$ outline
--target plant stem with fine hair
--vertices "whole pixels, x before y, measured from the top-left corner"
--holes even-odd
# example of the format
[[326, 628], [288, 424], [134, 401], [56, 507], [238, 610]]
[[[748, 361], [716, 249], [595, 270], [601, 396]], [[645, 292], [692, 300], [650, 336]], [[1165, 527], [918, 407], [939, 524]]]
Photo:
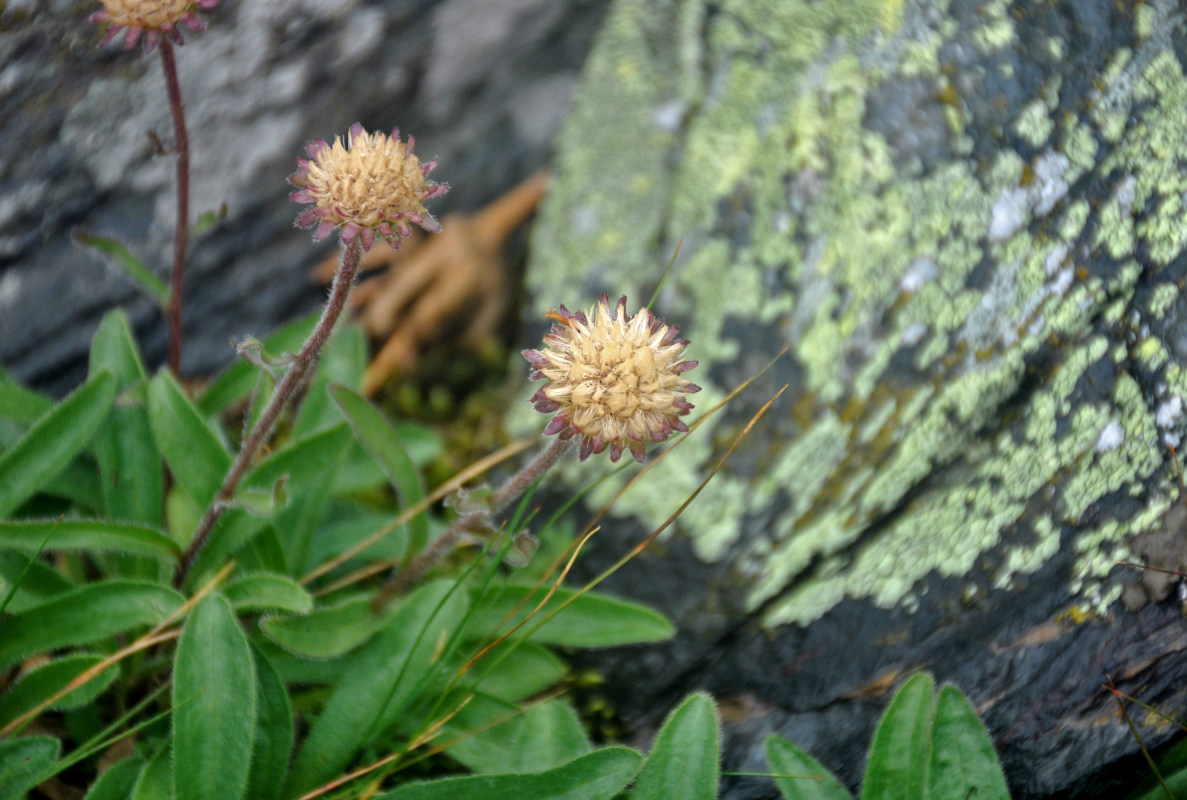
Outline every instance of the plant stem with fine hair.
[[356, 237], [343, 248], [341, 263], [336, 271], [328, 301], [316, 326], [276, 387], [269, 402], [255, 425], [244, 438], [239, 453], [230, 468], [218, 492], [206, 510], [175, 572], [173, 583], [180, 588], [218, 520], [228, 507], [235, 491], [259, 449], [268, 439], [283, 409], [293, 397], [316, 362], [345, 305], [359, 270], [362, 250], [360, 238]]
[[167, 35], [160, 37], [159, 46], [174, 130], [174, 145], [176, 153], [177, 197], [176, 206], [177, 212], [170, 285], [168, 316], [168, 367], [175, 376], [180, 376], [182, 286], [188, 237], [189, 173], [189, 157], [188, 136], [172, 41]]
[[556, 439], [551, 440], [548, 445], [514, 475], [509, 478], [492, 493], [486, 508], [462, 512], [453, 524], [402, 569], [391, 577], [380, 591], [372, 600], [372, 609], [379, 612], [394, 595], [408, 588], [421, 578], [426, 571], [443, 558], [456, 547], [463, 534], [491, 524], [492, 518], [520, 496], [549, 469], [553, 466], [571, 449], [576, 439]]

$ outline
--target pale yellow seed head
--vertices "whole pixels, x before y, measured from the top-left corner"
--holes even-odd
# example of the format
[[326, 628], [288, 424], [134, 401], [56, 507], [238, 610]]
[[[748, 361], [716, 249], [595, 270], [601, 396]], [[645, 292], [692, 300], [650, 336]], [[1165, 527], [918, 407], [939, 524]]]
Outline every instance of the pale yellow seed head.
[[173, 28], [186, 14], [193, 11], [195, 6], [194, 0], [103, 0], [103, 4], [113, 26], [151, 30], [165, 30]]
[[561, 323], [546, 337], [544, 350], [524, 352], [535, 368], [532, 376], [549, 381], [532, 400], [541, 411], [559, 411], [547, 431], [582, 438], [582, 457], [609, 447], [613, 461], [626, 448], [640, 461], [647, 441], [662, 441], [675, 430], [686, 430], [679, 418], [691, 408], [686, 396], [700, 389], [680, 376], [696, 363], [682, 360], [686, 342], [646, 308], [631, 316], [625, 315], [625, 297], [618, 305], [617, 313], [612, 311], [605, 297], [586, 314], [550, 314]]
[[329, 218], [337, 222], [352, 222], [362, 227], [373, 227], [383, 222], [411, 215], [424, 216], [428, 213], [420, 199], [426, 183], [417, 155], [407, 153], [404, 142], [382, 133], [363, 133], [351, 138], [348, 147], [339, 138], [310, 161], [308, 172], [308, 189], [317, 206], [329, 212]]

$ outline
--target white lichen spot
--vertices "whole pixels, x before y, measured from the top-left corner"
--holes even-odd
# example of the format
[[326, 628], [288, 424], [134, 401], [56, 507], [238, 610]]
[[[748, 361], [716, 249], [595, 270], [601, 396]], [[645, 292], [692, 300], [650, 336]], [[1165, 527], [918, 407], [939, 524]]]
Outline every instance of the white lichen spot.
[[1112, 419], [1104, 426], [1099, 435], [1095, 446], [1096, 452], [1101, 453], [1113, 450], [1119, 447], [1124, 442], [1124, 430], [1117, 419]]
[[652, 113], [652, 121], [657, 127], [666, 132], [674, 134], [679, 133], [683, 125], [687, 109], [687, 104], [679, 99], [658, 106]]
[[1046, 275], [1051, 278], [1063, 265], [1068, 252], [1068, 245], [1064, 242], [1060, 242], [1046, 255], [1044, 262], [1044, 267]]
[[1136, 187], [1137, 183], [1136, 178], [1132, 175], [1127, 175], [1119, 184], [1116, 191], [1116, 195], [1120, 217], [1125, 218], [1131, 215], [1136, 194]]
[[1059, 297], [1063, 296], [1072, 285], [1074, 278], [1074, 270], [1069, 266], [1059, 271], [1055, 276], [1049, 287], [1052, 295]]
[[1165, 444], [1174, 447], [1180, 445], [1180, 437], [1177, 431], [1172, 430], [1183, 415], [1183, 405], [1181, 397], [1177, 395], [1171, 395], [1159, 405], [1156, 411], [1155, 421], [1158, 428], [1163, 432], [1162, 439]]
[[908, 326], [903, 332], [901, 340], [904, 347], [913, 347], [921, 341], [928, 331], [928, 326], [921, 322], [916, 322]]
[[912, 293], [916, 292], [929, 282], [937, 277], [939, 273], [935, 261], [929, 257], [921, 257], [910, 263], [905, 271], [900, 282], [901, 291]]
[[1067, 194], [1069, 186], [1064, 176], [1070, 165], [1068, 157], [1060, 153], [1048, 150], [1036, 159], [1033, 168], [1037, 184], [1039, 188], [1038, 197], [1034, 210], [1036, 215], [1041, 217], [1047, 215], [1058, 202]]
[[1027, 191], [1021, 187], [1011, 189], [1003, 189], [991, 211], [991, 219], [987, 233], [987, 237], [990, 242], [1000, 242], [1008, 239], [1021, 229], [1026, 222], [1029, 204]]

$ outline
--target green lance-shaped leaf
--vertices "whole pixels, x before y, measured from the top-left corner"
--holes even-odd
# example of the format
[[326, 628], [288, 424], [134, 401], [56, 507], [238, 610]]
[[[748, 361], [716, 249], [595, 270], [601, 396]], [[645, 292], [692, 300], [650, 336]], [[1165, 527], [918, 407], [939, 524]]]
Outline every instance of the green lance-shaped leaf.
[[8, 420], [21, 425], [30, 425], [53, 406], [53, 401], [47, 397], [22, 386], [7, 375], [4, 371], [0, 369], [0, 419]]
[[349, 427], [341, 423], [335, 427], [291, 443], [272, 453], [245, 476], [235, 498], [238, 503], [245, 491], [261, 490], [271, 494], [280, 481], [284, 486], [285, 504], [272, 510], [268, 519], [233, 507], [221, 520], [194, 566], [192, 573], [199, 576], [217, 568], [265, 529], [269, 518], [279, 533], [290, 565], [300, 560], [300, 555], [320, 519], [332, 487], [331, 477], [351, 440]]
[[[395, 429], [375, 407], [359, 394], [344, 386], [338, 385], [329, 389], [338, 406], [349, 422], [358, 441], [384, 469], [398, 493], [403, 507], [408, 508], [420, 502], [424, 496], [424, 488], [420, 474], [404, 447]], [[423, 512], [408, 522], [409, 546], [408, 553], [418, 553], [427, 544], [429, 531], [427, 517]]]
[[[60, 658], [42, 665], [22, 675], [0, 699], [0, 725], [4, 725], [39, 705], [65, 687], [78, 676], [101, 661], [103, 657], [96, 655], [74, 655]], [[91, 702], [103, 692], [118, 676], [118, 668], [113, 664], [95, 678], [56, 701], [49, 708], [54, 710], [76, 708]]]
[[[559, 682], [566, 673], [567, 669], [563, 661], [549, 649], [532, 643], [508, 641], [500, 645], [485, 657], [482, 662], [463, 676], [462, 686], [472, 687], [492, 696], [508, 702], [513, 702], [541, 692]], [[486, 663], [499, 663], [499, 668], [487, 673]]]
[[181, 595], [168, 587], [153, 582], [129, 580], [111, 580], [82, 587], [61, 595], [0, 621], [0, 667], [8, 666], [29, 655], [62, 647], [84, 645], [139, 627], [156, 624], [178, 609], [184, 601]]
[[[161, 460], [143, 401], [134, 403], [117, 400], [96, 435], [95, 444], [106, 514], [109, 518], [155, 526], [163, 522], [163, 475]], [[146, 381], [147, 377], [126, 315], [119, 309], [110, 312], [104, 317], [93, 338], [90, 355], [91, 374], [107, 371], [115, 377], [118, 391], [129, 394]]]
[[720, 771], [720, 732], [716, 708], [711, 698], [702, 692], [688, 697], [670, 714], [660, 731], [644, 766], [637, 779], [632, 797], [636, 800], [665, 800], [678, 797], [687, 800], [713, 800], [717, 797]]
[[287, 691], [274, 667], [259, 650], [252, 650], [256, 676], [257, 710], [248, 788], [244, 796], [250, 800], [278, 800], [288, 767], [294, 740], [294, 727], [292, 711]]
[[[76, 586], [49, 565], [38, 560], [36, 556], [0, 550], [0, 612], [18, 613], [38, 605], [52, 598], [67, 593]], [[0, 621], [0, 633], [4, 624]]]
[[81, 231], [75, 231], [74, 236], [75, 241], [85, 246], [94, 248], [109, 258], [114, 265], [122, 271], [147, 294], [154, 300], [163, 311], [169, 307], [169, 291], [165, 283], [144, 266], [125, 246], [111, 238], [88, 234]]
[[243, 576], [226, 585], [222, 591], [236, 612], [267, 610], [276, 610], [307, 615], [313, 606], [313, 599], [307, 591], [291, 578], [273, 573], [262, 572]]
[[10, 448], [0, 455], [0, 517], [8, 516], [37, 491], [53, 480], [90, 441], [111, 407], [115, 393], [115, 380], [109, 373], [101, 373], [94, 376], [61, 403], [48, 411]]
[[928, 771], [931, 755], [934, 680], [928, 673], [919, 673], [907, 681], [895, 695], [875, 731], [862, 788], [862, 800], [917, 800], [927, 796]]
[[98, 776], [85, 796], [84, 800], [127, 800], [145, 763], [135, 758], [125, 758], [109, 767]]
[[[672, 625], [663, 615], [645, 606], [596, 593], [585, 593], [529, 636], [532, 641], [560, 646], [585, 647], [606, 647], [667, 640], [675, 633]], [[484, 598], [474, 614], [469, 634], [483, 637], [506, 630], [526, 617], [545, 596], [548, 587], [507, 586]], [[573, 590], [561, 588], [556, 591], [542, 609], [519, 632], [531, 630], [535, 624], [578, 593]], [[508, 623], [502, 621], [517, 606], [518, 610]]]
[[191, 612], [179, 640], [173, 679], [173, 769], [174, 791], [177, 800], [237, 800], [244, 795], [248, 780], [257, 709], [256, 675], [249, 646], [227, 600], [218, 594], [210, 594]]
[[[229, 366], [201, 392], [196, 402], [201, 413], [208, 416], [219, 414], [247, 396], [257, 384], [259, 367], [240, 359]], [[279, 328], [264, 340], [264, 347], [269, 357], [277, 357], [284, 353], [295, 353], [313, 330], [320, 315], [319, 311], [293, 321]]]
[[148, 389], [148, 411], [150, 423], [158, 448], [164, 457], [176, 481], [199, 506], [205, 507], [213, 500], [231, 463], [231, 457], [222, 443], [194, 405], [169, 373], [161, 372], [150, 381]]
[[852, 800], [852, 795], [829, 770], [812, 757], [788, 741], [776, 736], [769, 736], [766, 742], [767, 759], [771, 770], [776, 776], [774, 780], [785, 800]]
[[170, 756], [171, 750], [167, 743], [162, 746], [144, 766], [139, 774], [128, 800], [171, 800], [174, 796], [173, 785], [172, 764]]
[[427, 584], [408, 596], [380, 633], [353, 657], [321, 715], [314, 723], [294, 764], [285, 789], [286, 797], [302, 794], [336, 775], [347, 766], [366, 742], [389, 724], [415, 697], [422, 679], [429, 674], [441, 656], [440, 643], [460, 626], [467, 605], [463, 592], [453, 591], [450, 582], [440, 581]]
[[510, 772], [536, 772], [562, 765], [591, 751], [592, 747], [580, 719], [570, 706], [557, 700], [539, 703], [522, 712], [514, 705], [483, 694], [477, 694], [444, 728], [438, 739], [444, 742], [460, 740], [447, 751], [451, 757], [474, 772], [483, 773]]
[[60, 744], [57, 739], [50, 737], [21, 737], [0, 742], [0, 800], [17, 800], [24, 797], [26, 792], [43, 781], [51, 773], [60, 749]]
[[350, 651], [368, 640], [387, 624], [387, 618], [377, 615], [371, 610], [369, 597], [358, 597], [336, 604], [319, 608], [303, 616], [267, 618], [261, 621], [261, 628], [270, 639], [291, 653], [311, 658], [331, 658]]
[[536, 773], [469, 776], [407, 785], [381, 796], [380, 800], [526, 800], [608, 800], [617, 796], [638, 772], [644, 758], [636, 751], [623, 747], [607, 747], [595, 751], [554, 769]]
[[955, 687], [948, 685], [941, 688], [937, 701], [932, 734], [931, 758], [928, 782], [928, 797], [932, 800], [972, 797], [982, 800], [1009, 800], [1009, 791], [991, 739], [970, 703]]
[[162, 532], [138, 525], [108, 522], [97, 520], [47, 520], [35, 521], [0, 522], [0, 547], [34, 553], [39, 551], [44, 542], [44, 551], [106, 551], [176, 558], [180, 551], [176, 542]]

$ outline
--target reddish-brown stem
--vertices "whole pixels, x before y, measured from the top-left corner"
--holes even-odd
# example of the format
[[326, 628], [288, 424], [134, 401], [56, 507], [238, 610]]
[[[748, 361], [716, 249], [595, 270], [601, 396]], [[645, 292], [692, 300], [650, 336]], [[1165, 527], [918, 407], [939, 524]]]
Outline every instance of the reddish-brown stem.
[[206, 510], [174, 575], [174, 585], [180, 587], [218, 520], [226, 509], [255, 455], [271, 434], [281, 412], [302, 384], [306, 375], [315, 363], [344, 307], [358, 272], [361, 258], [361, 238], [356, 236], [343, 250], [341, 263], [335, 275], [330, 295], [323, 313], [316, 326], [276, 387], [270, 400], [256, 424], [247, 435], [216, 496]]
[[463, 512], [454, 523], [402, 569], [392, 576], [371, 602], [373, 610], [380, 611], [393, 596], [412, 585], [422, 577], [424, 573], [456, 547], [463, 534], [490, 524], [492, 517], [524, 493], [531, 485], [560, 460], [571, 448], [576, 439], [557, 439], [553, 440], [517, 473], [506, 480], [490, 497], [489, 510], [485, 509]]
[[177, 194], [176, 204], [177, 208], [173, 264], [171, 272], [168, 317], [169, 338], [168, 351], [168, 367], [175, 376], [180, 376], [182, 287], [188, 236], [189, 164], [188, 137], [172, 42], [167, 35], [162, 35], [158, 41], [174, 128], [174, 145], [176, 152]]

